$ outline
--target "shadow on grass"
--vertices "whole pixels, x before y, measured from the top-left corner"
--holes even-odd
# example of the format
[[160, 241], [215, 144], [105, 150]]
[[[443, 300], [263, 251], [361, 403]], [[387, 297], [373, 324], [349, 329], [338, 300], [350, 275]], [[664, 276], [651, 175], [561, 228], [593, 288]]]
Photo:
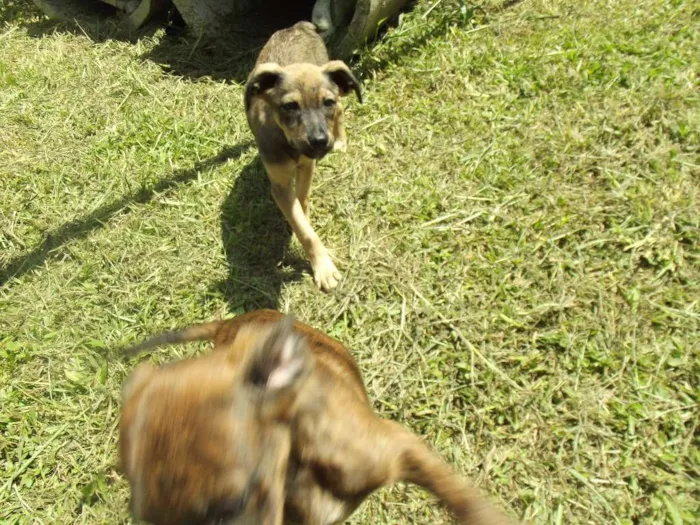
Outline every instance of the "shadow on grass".
[[191, 80], [207, 77], [215, 80], [241, 84], [245, 82], [248, 74], [252, 68], [259, 52], [269, 35], [244, 34], [243, 29], [233, 26], [229, 35], [220, 39], [199, 41], [180, 31], [174, 31], [162, 38], [156, 46], [140, 57], [151, 61], [162, 67], [164, 71]]
[[288, 27], [300, 20], [310, 20], [314, 0], [266, 0], [265, 4], [255, 3], [251, 9], [227, 21], [228, 33], [215, 39], [200, 39], [186, 32], [184, 21], [173, 7], [157, 15], [143, 27], [137, 30], [130, 29], [124, 14], [101, 1], [67, 0], [40, 0], [58, 18], [50, 19], [43, 16], [41, 10], [29, 0], [12, 0], [6, 5], [0, 5], [0, 28], [4, 23], [15, 23], [26, 30], [30, 36], [39, 38], [55, 32], [86, 36], [95, 42], [114, 40], [136, 43], [143, 38], [151, 37], [161, 28], [165, 28], [165, 36], [159, 39], [156, 46], [144, 53], [141, 58], [155, 62], [168, 72], [189, 79], [205, 77], [231, 82], [244, 83], [258, 53], [267, 40], [276, 30]]
[[283, 284], [301, 279], [303, 267], [308, 266], [307, 262], [286, 252], [291, 238], [291, 231], [270, 194], [270, 183], [258, 156], [241, 171], [221, 209], [221, 234], [229, 270], [228, 279], [218, 284], [218, 290], [227, 299], [231, 311], [235, 312], [263, 308], [279, 309], [279, 295]]
[[196, 178], [201, 171], [222, 164], [228, 160], [238, 158], [252, 146], [252, 140], [235, 146], [226, 148], [214, 157], [198, 163], [190, 169], [179, 170], [155, 184], [141, 189], [125, 196], [114, 202], [101, 207], [86, 216], [67, 223], [53, 231], [48, 233], [41, 244], [28, 253], [16, 257], [0, 268], [0, 286], [7, 284], [10, 280], [17, 278], [30, 271], [48, 260], [57, 258], [63, 253], [62, 247], [70, 241], [84, 237], [92, 231], [103, 227], [106, 221], [118, 214], [129, 210], [130, 205], [147, 203], [156, 195], [172, 189], [181, 184], [186, 183]]
[[301, 20], [310, 20], [314, 0], [299, 0], [292, 2], [288, 0], [266, 0], [263, 6], [261, 2], [237, 17], [230, 17], [227, 24], [227, 34], [218, 38], [200, 41], [185, 32], [184, 23], [171, 25], [158, 45], [142, 57], [158, 64], [168, 72], [190, 79], [208, 77], [229, 82], [244, 83], [261, 49], [270, 36], [277, 30], [288, 27]]
[[[428, 45], [431, 40], [443, 37], [456, 27], [469, 27], [478, 15], [482, 17], [486, 11], [475, 3], [469, 1], [462, 3], [452, 3], [445, 5], [439, 10], [434, 10], [430, 7], [421, 17], [417, 12], [413, 21], [398, 27], [396, 31], [387, 36], [388, 29], [395, 28], [399, 22], [400, 14], [384, 23], [377, 31], [377, 46], [366, 48], [354, 57], [353, 62], [355, 62], [354, 72], [361, 78], [370, 77], [384, 70], [390, 65], [398, 63], [406, 57], [417, 54]], [[409, 0], [403, 10], [413, 10], [418, 0]]]
[[157, 15], [141, 29], [133, 30], [128, 27], [126, 17], [113, 7], [100, 1], [70, 0], [39, 0], [48, 12], [53, 13], [50, 20], [44, 12], [30, 0], [10, 0], [5, 3], [0, 2], [0, 26], [12, 23], [24, 29], [30, 37], [40, 38], [52, 33], [65, 33], [81, 36], [87, 36], [90, 40], [100, 43], [109, 40], [115, 40], [135, 43], [142, 38], [152, 36], [158, 28], [167, 23], [168, 14]]
[[[314, 0], [266, 0], [265, 4], [257, 3], [248, 11], [228, 20], [228, 34], [214, 39], [199, 39], [188, 33], [181, 18], [175, 9], [157, 16], [140, 30], [128, 29], [125, 16], [110, 6], [96, 0], [89, 2], [81, 0], [39, 0], [45, 4], [60, 5], [65, 2], [68, 7], [61, 15], [64, 21], [50, 20], [41, 16], [41, 11], [29, 0], [15, 0], [6, 6], [0, 6], [0, 22], [13, 22], [24, 28], [30, 36], [39, 38], [54, 32], [63, 32], [87, 37], [96, 42], [115, 40], [137, 43], [140, 39], [152, 36], [161, 28], [165, 28], [165, 36], [159, 39], [154, 47], [145, 52], [141, 58], [157, 63], [166, 71], [175, 75], [194, 80], [205, 77], [227, 82], [244, 83], [260, 50], [272, 33], [302, 20], [310, 20]], [[380, 60], [363, 61], [366, 54], [372, 55], [372, 46], [361, 51], [352, 61], [359, 76], [365, 76], [384, 68], [404, 54], [420, 49], [431, 38], [446, 32], [450, 28], [444, 24], [438, 29], [424, 31], [404, 39]], [[387, 28], [395, 25], [398, 16], [384, 22], [376, 35], [381, 39]], [[412, 9], [416, 0], [409, 0], [406, 9]]]
[[[98, 43], [111, 39], [133, 42], [152, 35], [160, 28], [165, 27], [166, 35], [140, 57], [158, 63], [165, 71], [189, 79], [207, 77], [226, 82], [244, 83], [262, 46], [274, 31], [291, 25], [300, 20], [310, 20], [314, 0], [268, 0], [257, 3], [248, 11], [227, 20], [228, 33], [218, 38], [200, 40], [186, 31], [183, 21], [175, 9], [157, 16], [143, 28], [136, 31], [128, 29], [123, 15], [115, 13], [115, 9], [97, 0], [88, 4], [79, 0], [40, 0], [44, 2], [66, 2], [74, 5], [91, 6], [64, 18], [75, 18], [75, 22], [59, 22], [37, 18], [41, 11], [28, 0], [15, 0], [4, 7], [0, 7], [0, 21], [14, 22], [26, 28], [30, 35], [40, 37], [52, 32], [67, 32], [86, 36]], [[489, 14], [497, 13], [520, 4], [524, 0], [505, 0], [487, 8], [471, 1], [446, 5], [438, 10], [429, 9], [423, 16], [415, 20], [412, 28], [407, 31], [399, 27], [377, 54], [374, 44], [360, 49], [350, 62], [358, 77], [369, 77], [408, 55], [419, 52], [432, 39], [442, 37], [455, 27], [468, 27], [478, 20], [480, 25], [487, 24]], [[385, 20], [377, 31], [377, 42], [382, 42], [388, 28], [397, 26], [398, 15], [389, 20]], [[417, 0], [409, 0], [401, 12], [410, 11], [415, 7]]]

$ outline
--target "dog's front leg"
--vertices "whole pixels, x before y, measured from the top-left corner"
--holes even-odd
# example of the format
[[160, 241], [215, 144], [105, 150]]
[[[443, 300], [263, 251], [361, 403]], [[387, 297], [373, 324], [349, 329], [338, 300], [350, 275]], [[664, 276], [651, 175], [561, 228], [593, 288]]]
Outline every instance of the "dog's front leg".
[[310, 217], [310, 192], [315, 162], [313, 159], [299, 164], [296, 176], [295, 190], [296, 196], [300, 203], [305, 216], [309, 221]]
[[347, 148], [347, 140], [344, 127], [344, 112], [339, 102], [337, 105], [337, 114], [334, 125], [334, 134], [335, 140], [333, 148], [334, 152], [335, 151], [345, 152]]
[[265, 165], [271, 181], [271, 188], [272, 196], [299, 240], [312, 266], [315, 284], [324, 291], [328, 291], [336, 287], [340, 278], [340, 274], [335, 266], [322, 242], [310, 224], [299, 200], [296, 196], [292, 186], [294, 172], [290, 173], [288, 166]]

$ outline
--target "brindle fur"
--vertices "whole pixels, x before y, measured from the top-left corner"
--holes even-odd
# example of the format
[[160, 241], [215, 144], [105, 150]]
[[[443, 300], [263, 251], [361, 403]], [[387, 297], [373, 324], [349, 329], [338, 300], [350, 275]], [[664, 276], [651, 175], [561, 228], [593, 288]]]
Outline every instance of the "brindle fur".
[[323, 40], [310, 22], [300, 22], [290, 28], [276, 32], [263, 48], [246, 84], [245, 103], [247, 119], [256, 140], [262, 162], [271, 181], [272, 195], [303, 247], [313, 269], [315, 283], [323, 290], [328, 291], [336, 286], [340, 276], [325, 247], [311, 226], [309, 220], [310, 211], [309, 196], [315, 162], [334, 149], [344, 149], [346, 142], [340, 97], [353, 90], [361, 100], [360, 84], [342, 61], [330, 61]]
[[[343, 522], [373, 490], [401, 481], [413, 482], [434, 493], [462, 524], [497, 525], [512, 523], [415, 436], [396, 423], [379, 418], [371, 408], [358, 368], [348, 350], [337, 340], [272, 310], [260, 310], [229, 320], [194, 327], [167, 337], [167, 342], [209, 339], [215, 341], [213, 353], [157, 368], [142, 364], [124, 386], [120, 438], [121, 465], [130, 483], [132, 513], [157, 525], [257, 524], [262, 525], [329, 525]], [[142, 347], [165, 341], [155, 338]]]

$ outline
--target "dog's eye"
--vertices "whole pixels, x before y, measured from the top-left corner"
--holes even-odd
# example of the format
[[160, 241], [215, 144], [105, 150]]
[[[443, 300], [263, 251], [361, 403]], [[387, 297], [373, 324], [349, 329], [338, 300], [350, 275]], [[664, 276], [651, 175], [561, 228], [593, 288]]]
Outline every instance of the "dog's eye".
[[334, 99], [333, 99], [327, 98], [329, 99], [325, 99], [323, 103], [325, 107], [329, 107], [328, 108], [335, 106], [336, 102]]
[[299, 103], [295, 102], [290, 102], [282, 105], [282, 109], [289, 112], [296, 111], [300, 109]]

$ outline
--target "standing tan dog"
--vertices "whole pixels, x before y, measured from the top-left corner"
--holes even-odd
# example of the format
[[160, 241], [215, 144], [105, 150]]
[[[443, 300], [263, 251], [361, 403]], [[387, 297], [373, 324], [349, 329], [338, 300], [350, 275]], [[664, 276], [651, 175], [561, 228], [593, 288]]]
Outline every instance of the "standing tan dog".
[[145, 364], [138, 367], [124, 387], [120, 437], [121, 464], [131, 486], [131, 509], [135, 517], [159, 525], [204, 525], [225, 524], [286, 525], [293, 524], [326, 525], [342, 523], [370, 493], [383, 486], [402, 481], [413, 482], [434, 493], [462, 524], [499, 525], [512, 523], [484, 499], [414, 435], [396, 423], [380, 418], [372, 410], [356, 363], [341, 343], [276, 311], [260, 310], [226, 321], [210, 323], [157, 337], [135, 348], [139, 350], [163, 344], [204, 339], [215, 341], [214, 353], [157, 368]]
[[248, 79], [245, 94], [245, 105], [248, 122], [255, 137], [261, 159], [271, 182], [273, 197], [303, 247], [312, 266], [315, 284], [324, 291], [335, 288], [341, 276], [323, 244], [309, 222], [309, 196], [315, 162], [333, 149], [344, 149], [346, 143], [340, 97], [353, 90], [361, 101], [360, 85], [345, 63], [329, 60], [325, 44], [311, 22], [300, 22], [290, 28], [275, 32], [262, 50], [255, 66]]

